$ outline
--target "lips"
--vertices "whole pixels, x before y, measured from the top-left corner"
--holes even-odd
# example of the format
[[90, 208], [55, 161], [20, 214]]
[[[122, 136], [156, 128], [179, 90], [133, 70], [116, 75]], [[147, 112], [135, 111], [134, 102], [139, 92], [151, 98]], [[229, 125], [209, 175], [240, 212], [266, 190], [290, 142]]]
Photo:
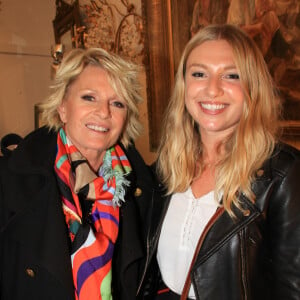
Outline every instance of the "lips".
[[108, 132], [109, 130], [108, 128], [96, 125], [88, 124], [87, 123], [86, 127], [95, 131], [100, 132]]

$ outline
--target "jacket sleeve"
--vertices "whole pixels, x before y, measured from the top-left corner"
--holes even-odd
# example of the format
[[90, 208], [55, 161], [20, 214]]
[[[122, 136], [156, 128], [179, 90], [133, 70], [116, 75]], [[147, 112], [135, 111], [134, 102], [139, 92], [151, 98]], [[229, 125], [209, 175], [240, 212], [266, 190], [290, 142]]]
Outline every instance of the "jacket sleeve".
[[[287, 166], [280, 163], [280, 159], [275, 167], [276, 171], [276, 183], [272, 195], [268, 213], [268, 235], [270, 239], [270, 255], [271, 259], [270, 263], [271, 269], [271, 290], [273, 294], [271, 299], [300, 299], [300, 180], [300, 160], [298, 155], [292, 157], [292, 162]], [[290, 156], [286, 161], [291, 161]]]
[[[6, 166], [7, 164], [7, 158], [2, 156], [0, 156], [0, 238], [1, 238], [4, 225], [6, 221], [5, 220], [5, 210], [4, 196], [3, 193], [4, 193], [3, 188], [3, 178], [5, 175], [5, 170], [7, 170]], [[1, 246], [1, 242], [0, 244]]]
[[[0, 287], [2, 286], [2, 282], [3, 278], [2, 279], [3, 274], [2, 270], [3, 270], [2, 262], [3, 258], [2, 259], [3, 253], [3, 249], [2, 244], [3, 246], [3, 241], [2, 235], [3, 237], [2, 231], [3, 233], [4, 219], [4, 209], [3, 196], [2, 179], [1, 174], [1, 170], [3, 170], [4, 157], [0, 157]], [[0, 300], [1, 298], [1, 292], [0, 294]]]

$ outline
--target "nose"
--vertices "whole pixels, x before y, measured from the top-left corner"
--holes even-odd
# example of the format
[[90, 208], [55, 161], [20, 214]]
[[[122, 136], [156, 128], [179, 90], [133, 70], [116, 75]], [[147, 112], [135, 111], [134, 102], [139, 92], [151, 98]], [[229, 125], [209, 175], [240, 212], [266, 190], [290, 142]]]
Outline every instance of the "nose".
[[211, 76], [208, 81], [207, 84], [207, 88], [206, 88], [208, 96], [212, 98], [214, 98], [222, 94], [223, 90], [222, 89], [221, 82], [221, 78], [220, 78], [217, 76]]
[[106, 119], [110, 118], [111, 114], [109, 102], [105, 101], [100, 101], [97, 106], [96, 112], [101, 119]]

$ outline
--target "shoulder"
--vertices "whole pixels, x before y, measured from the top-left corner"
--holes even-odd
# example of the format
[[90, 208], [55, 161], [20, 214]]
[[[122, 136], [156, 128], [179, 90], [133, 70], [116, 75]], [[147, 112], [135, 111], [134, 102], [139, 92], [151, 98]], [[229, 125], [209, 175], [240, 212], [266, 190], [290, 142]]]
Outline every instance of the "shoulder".
[[278, 203], [282, 203], [282, 199], [295, 201], [297, 197], [299, 203], [297, 196], [300, 192], [299, 177], [300, 179], [300, 151], [293, 147], [283, 143], [278, 143], [275, 148], [272, 154], [265, 162], [261, 169], [257, 171], [256, 178], [252, 184], [252, 188], [257, 199], [257, 205], [260, 206], [265, 204], [266, 196], [266, 190], [271, 191], [275, 198], [279, 199]]
[[35, 145], [36, 143], [40, 143], [41, 145], [46, 144], [48, 145], [51, 140], [55, 140], [56, 143], [56, 140], [57, 132], [48, 128], [49, 127], [42, 127], [30, 132], [27, 136], [26, 135], [21, 143], [21, 144], [30, 145]]
[[283, 143], [278, 143], [275, 148], [273, 153], [268, 162], [269, 163], [272, 170], [272, 173], [281, 176], [285, 176], [291, 171], [294, 169], [298, 170], [300, 173], [300, 151], [297, 149], [287, 144]]
[[[299, 199], [300, 187], [299, 183], [300, 173], [300, 151], [293, 147], [282, 143], [278, 143], [275, 148], [273, 154], [266, 163], [266, 177], [262, 176], [261, 180], [257, 180], [257, 184], [260, 181], [265, 184], [263, 189], [261, 190], [266, 191], [266, 186], [268, 187], [267, 190], [271, 192], [268, 196], [272, 195], [273, 203], [272, 207], [277, 208], [279, 215], [284, 206], [288, 210], [291, 215], [295, 213], [299, 214], [300, 210], [300, 203]], [[263, 198], [267, 199], [266, 194]]]
[[127, 147], [125, 148], [122, 144], [120, 145], [125, 153], [127, 157], [131, 164], [139, 164], [143, 166], [145, 165], [144, 159], [142, 157], [140, 153], [136, 148], [134, 143], [132, 143]]
[[14, 170], [24, 170], [30, 168], [34, 168], [47, 165], [49, 163], [53, 163], [55, 157], [56, 149], [56, 139], [57, 133], [54, 132], [45, 127], [36, 130], [30, 133], [22, 139], [15, 150], [7, 157], [8, 163], [10, 168]]
[[152, 181], [153, 179], [153, 175], [154, 175], [149, 165], [145, 163], [145, 162], [141, 154], [136, 148], [134, 144], [135, 143], [131, 143], [126, 149], [121, 143], [121, 146], [123, 149], [130, 163], [133, 170], [133, 171], [136, 175], [137, 180], [142, 179], [143, 181], [147, 180]]
[[151, 197], [153, 192], [156, 188], [156, 183], [155, 176], [151, 169], [149, 165], [146, 164], [142, 156], [136, 148], [134, 144], [130, 144], [126, 149], [121, 145], [130, 163], [132, 170], [128, 178], [131, 182], [130, 187], [131, 193], [134, 199], [136, 199], [139, 206], [147, 207], [149, 205]]

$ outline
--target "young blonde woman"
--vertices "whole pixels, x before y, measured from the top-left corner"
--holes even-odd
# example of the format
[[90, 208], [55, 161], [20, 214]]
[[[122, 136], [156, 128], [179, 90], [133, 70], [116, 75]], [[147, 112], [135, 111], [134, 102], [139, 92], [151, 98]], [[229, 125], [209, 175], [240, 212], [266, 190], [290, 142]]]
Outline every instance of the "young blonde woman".
[[[298, 150], [278, 141], [280, 106], [279, 98], [261, 52], [251, 38], [238, 28], [231, 25], [211, 25], [202, 29], [188, 42], [182, 55], [176, 78], [175, 86], [164, 121], [157, 165], [158, 176], [163, 186], [153, 199], [152, 215], [153, 219], [148, 238], [150, 258], [143, 291], [144, 299], [188, 299], [214, 300], [267, 299], [300, 299], [300, 154]], [[161, 190], [165, 196], [160, 198]]]

